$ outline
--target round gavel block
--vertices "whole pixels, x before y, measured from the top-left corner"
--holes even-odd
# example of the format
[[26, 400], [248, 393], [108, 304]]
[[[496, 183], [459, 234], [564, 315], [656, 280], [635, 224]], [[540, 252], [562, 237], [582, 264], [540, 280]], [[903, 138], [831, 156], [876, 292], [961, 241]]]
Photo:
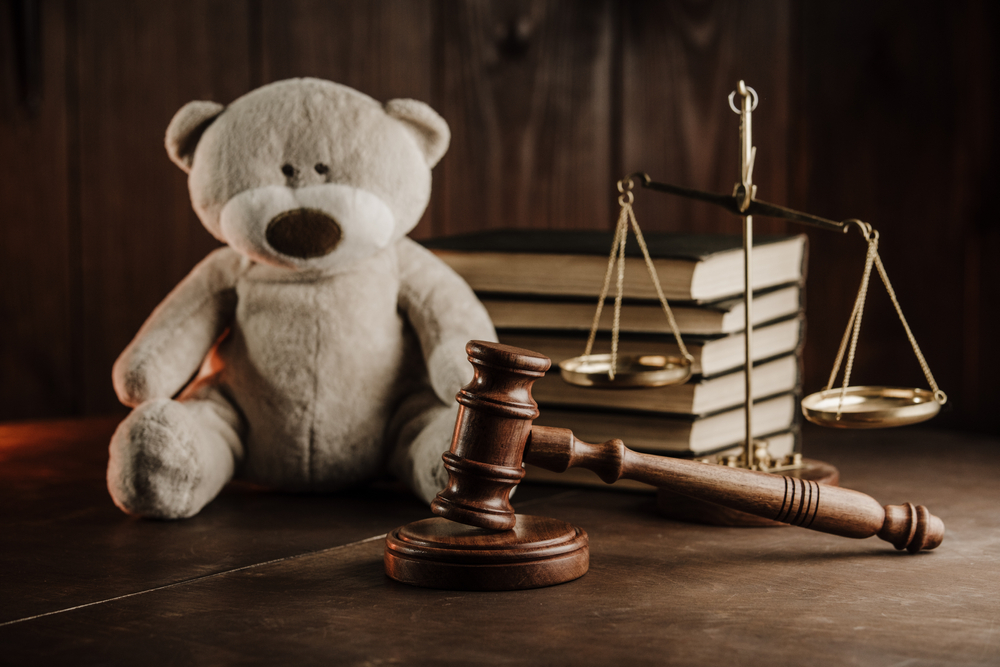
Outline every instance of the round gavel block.
[[493, 531], [457, 523], [438, 517], [418, 521], [396, 529], [387, 535], [384, 559], [386, 573], [392, 579], [416, 586], [453, 590], [495, 591], [537, 588], [559, 584], [581, 577], [589, 568], [589, 549], [588, 536], [583, 530], [556, 519], [517, 514], [515, 528], [504, 531]]

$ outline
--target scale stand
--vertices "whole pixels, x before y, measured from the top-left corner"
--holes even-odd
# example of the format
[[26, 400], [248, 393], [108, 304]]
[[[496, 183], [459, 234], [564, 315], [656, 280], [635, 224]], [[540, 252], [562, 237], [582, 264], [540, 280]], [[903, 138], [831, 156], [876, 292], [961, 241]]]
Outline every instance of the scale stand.
[[[639, 180], [643, 187], [721, 206], [743, 219], [745, 345], [745, 436], [741, 455], [703, 461], [768, 473], [780, 472], [787, 476], [833, 485], [839, 483], [839, 471], [827, 463], [803, 458], [799, 452], [777, 461], [771, 457], [766, 440], [753, 440], [753, 318], [752, 314], [753, 258], [753, 215], [759, 215], [793, 221], [843, 233], [856, 225], [869, 246], [861, 286], [826, 388], [802, 400], [801, 408], [806, 419], [823, 426], [839, 428], [881, 428], [916, 423], [934, 417], [948, 398], [938, 387], [907, 323], [878, 253], [878, 234], [869, 224], [857, 220], [833, 221], [758, 200], [752, 179], [756, 150], [752, 141], [752, 112], [758, 104], [757, 93], [741, 80], [728, 98], [731, 109], [740, 115], [741, 177], [731, 197], [653, 181], [644, 173], [632, 174], [619, 182], [619, 189], [628, 200], [619, 199], [622, 209], [605, 285], [595, 318], [595, 328], [606, 293], [615, 254], [620, 244], [619, 256], [623, 257], [626, 209], [644, 251], [645, 246], [631, 210], [633, 178]], [[931, 390], [873, 386], [851, 387], [849, 383], [869, 280], [873, 266], [882, 279]], [[662, 513], [674, 518], [718, 525], [743, 526], [786, 525], [659, 489], [658, 505]], [[563, 365], [563, 378], [584, 385], [587, 375], [573, 373], [572, 364], [591, 358], [592, 332], [585, 355], [568, 361], [570, 368]], [[611, 384], [604, 382], [601, 386], [611, 386], [615, 379], [615, 357], [613, 349], [609, 367], [603, 370]], [[846, 352], [847, 362], [841, 389], [832, 388]], [[679, 336], [669, 308], [661, 294], [661, 301], [675, 335]], [[619, 295], [616, 301], [616, 326], [612, 341], [617, 342], [617, 314], [621, 298], [621, 277], [619, 273]], [[650, 265], [650, 274], [659, 289], [658, 282]], [[590, 372], [591, 379], [602, 374]], [[740, 105], [734, 104], [738, 94]]]

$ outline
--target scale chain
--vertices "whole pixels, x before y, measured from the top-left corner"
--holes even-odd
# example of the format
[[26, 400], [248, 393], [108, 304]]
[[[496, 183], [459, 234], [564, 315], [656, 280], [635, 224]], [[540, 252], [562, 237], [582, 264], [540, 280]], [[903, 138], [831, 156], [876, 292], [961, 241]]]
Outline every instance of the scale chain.
[[947, 402], [947, 395], [939, 388], [903, 314], [895, 293], [890, 283], [880, 256], [876, 251], [875, 260], [877, 269], [889, 296], [895, 308], [923, 372], [934, 394], [934, 398], [941, 406]]
[[629, 178], [618, 182], [620, 212], [610, 253], [604, 281], [585, 349], [584, 356], [590, 356], [595, 341], [604, 304], [609, 291], [611, 278], [616, 262], [618, 266], [612, 336], [611, 361], [608, 372], [609, 380], [614, 380], [619, 340], [621, 310], [623, 295], [625, 260], [625, 250], [630, 222], [640, 246], [649, 275], [682, 356], [692, 365], [694, 360], [683, 341], [674, 316], [660, 284], [657, 273], [632, 207], [634, 196], [632, 192], [633, 181]]
[[635, 235], [643, 253], [647, 269], [658, 296], [662, 308], [666, 316], [682, 356], [689, 362], [693, 364], [694, 358], [688, 351], [682, 339], [673, 313], [664, 294], [654, 265], [652, 261], [644, 238], [635, 217], [633, 208], [629, 204], [628, 211]]
[[[611, 359], [609, 369], [609, 379], [614, 380], [617, 363], [617, 355], [620, 326], [620, 317], [623, 293], [624, 277], [625, 249], [627, 238], [627, 224], [623, 215], [623, 228], [621, 233], [618, 257], [618, 271], [616, 289], [616, 294], [612, 332], [612, 344]], [[623, 207], [623, 214], [632, 206], [630, 202]]]
[[619, 201], [622, 206], [618, 222], [616, 226], [615, 234], [610, 253], [604, 281], [590, 332], [584, 353], [584, 356], [590, 356], [598, 329], [604, 303], [609, 290], [611, 277], [615, 264], [615, 259], [620, 243], [620, 239], [623, 229], [627, 232], [627, 226], [624, 225], [626, 214], [622, 198], [620, 196]]
[[840, 420], [842, 407], [853, 368], [858, 338], [860, 333], [863, 311], [875, 256], [877, 256], [878, 233], [876, 232], [870, 237], [868, 252], [866, 258], [866, 264], [858, 299], [856, 303], [856, 308], [853, 331], [845, 369], [844, 380], [838, 404], [836, 419]]
[[857, 297], [836, 357], [830, 377], [824, 391], [829, 391], [832, 387], [840, 368], [849, 338], [850, 347], [836, 415], [837, 422], [841, 417], [843, 401], [849, 385], [861, 323], [872, 267], [875, 267], [888, 293], [923, 372], [932, 390], [935, 401], [942, 405], [947, 401], [947, 396], [938, 386], [906, 320], [878, 252], [879, 233], [867, 223], [857, 220], [848, 220], [857, 224], [868, 244], [865, 269]]
[[824, 391], [829, 391], [832, 387], [835, 381], [845, 354], [850, 333], [853, 329], [855, 320], [858, 312], [858, 305], [860, 296], [860, 292], [857, 297], [844, 334], [841, 341], [828, 382], [824, 388]]

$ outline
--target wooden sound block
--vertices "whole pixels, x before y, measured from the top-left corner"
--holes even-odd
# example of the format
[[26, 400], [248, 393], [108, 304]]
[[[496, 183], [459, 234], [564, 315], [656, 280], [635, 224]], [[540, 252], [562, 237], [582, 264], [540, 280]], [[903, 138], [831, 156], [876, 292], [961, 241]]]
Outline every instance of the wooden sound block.
[[461, 524], [438, 517], [422, 520], [397, 528], [386, 536], [384, 560], [386, 574], [392, 579], [416, 586], [453, 590], [496, 591], [536, 588], [560, 584], [581, 577], [589, 569], [589, 544], [586, 532], [565, 522], [550, 518], [516, 514], [515, 528], [504, 531], [494, 531]]
[[[776, 527], [790, 525], [718, 505], [710, 502], [696, 499], [674, 493], [664, 488], [659, 488], [657, 492], [657, 508], [660, 513], [672, 519], [710, 525], [741, 527]], [[774, 474], [807, 480], [832, 486], [839, 485], [839, 472], [836, 467], [824, 462], [804, 458], [802, 469], [783, 471]]]

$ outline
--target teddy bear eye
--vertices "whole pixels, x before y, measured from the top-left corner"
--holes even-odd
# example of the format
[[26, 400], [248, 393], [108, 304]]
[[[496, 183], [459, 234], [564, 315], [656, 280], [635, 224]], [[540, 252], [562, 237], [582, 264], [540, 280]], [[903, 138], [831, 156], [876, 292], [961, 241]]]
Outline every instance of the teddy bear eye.
[[317, 174], [324, 175], [329, 172], [329, 167], [322, 163], [317, 163], [314, 168]]
[[295, 168], [291, 164], [286, 164], [281, 167], [282, 173], [287, 177], [293, 177], [296, 172]]

